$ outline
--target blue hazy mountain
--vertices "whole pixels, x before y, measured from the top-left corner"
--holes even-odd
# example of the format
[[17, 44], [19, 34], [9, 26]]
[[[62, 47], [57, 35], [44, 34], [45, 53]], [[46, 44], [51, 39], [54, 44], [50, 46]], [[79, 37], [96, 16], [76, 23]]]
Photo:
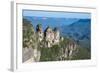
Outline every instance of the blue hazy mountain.
[[90, 45], [91, 41], [91, 20], [89, 19], [79, 19], [79, 20], [69, 25], [63, 26], [61, 26], [60, 31], [61, 31], [61, 35], [66, 37], [66, 36], [75, 40], [83, 47], [88, 48], [90, 48], [91, 44]]
[[[83, 37], [78, 37], [81, 36], [85, 35], [84, 36], [86, 35], [90, 35], [91, 29], [91, 20], [89, 19], [79, 19], [79, 20], [69, 25], [66, 25], [60, 26], [60, 30], [62, 35], [64, 36], [68, 36], [72, 37], [70, 36], [74, 37], [73, 36], [79, 39], [85, 38]], [[87, 36], [87, 38], [88, 38], [88, 37]]]
[[69, 25], [79, 20], [80, 19], [72, 18], [73, 19], [67, 18], [68, 19], [64, 18], [56, 18], [44, 17], [46, 18], [42, 17], [37, 17], [25, 16], [24, 18], [30, 21], [31, 21], [32, 25], [33, 23], [34, 28], [35, 28], [37, 24], [42, 24], [42, 26], [43, 30], [47, 28], [47, 26], [50, 26], [52, 28], [56, 27], [60, 28], [60, 26], [64, 26]]
[[57, 18], [43, 17], [37, 17], [25, 16], [27, 17], [23, 17], [26, 19], [30, 21], [31, 21], [31, 22], [33, 25], [35, 29], [37, 24], [42, 24], [43, 31], [44, 30], [48, 27], [46, 26], [50, 26], [53, 30], [54, 27], [57, 27], [60, 31], [61, 34], [60, 35], [64, 37], [68, 37], [73, 39], [77, 41], [81, 46], [86, 48], [90, 48], [91, 44], [90, 46], [91, 40], [91, 19], [86, 19], [72, 18]]

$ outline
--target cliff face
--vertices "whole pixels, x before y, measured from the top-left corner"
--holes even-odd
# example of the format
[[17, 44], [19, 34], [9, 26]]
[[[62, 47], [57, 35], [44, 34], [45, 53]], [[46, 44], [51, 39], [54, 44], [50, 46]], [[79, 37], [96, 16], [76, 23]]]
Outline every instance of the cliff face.
[[38, 61], [38, 57], [37, 52], [40, 56], [40, 50], [39, 52], [37, 48], [37, 44], [36, 35], [34, 29], [30, 21], [29, 21], [25, 19], [23, 19], [23, 51], [22, 56], [23, 54], [23, 60], [22, 58], [23, 62], [24, 62], [31, 58], [33, 58], [32, 62], [33, 61]]

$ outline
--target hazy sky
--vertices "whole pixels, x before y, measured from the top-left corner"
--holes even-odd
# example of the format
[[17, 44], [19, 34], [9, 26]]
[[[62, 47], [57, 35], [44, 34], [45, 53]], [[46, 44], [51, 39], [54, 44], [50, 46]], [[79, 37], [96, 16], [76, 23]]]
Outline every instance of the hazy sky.
[[91, 14], [89, 13], [85, 13], [71, 12], [57, 12], [43, 11], [39, 11], [27, 10], [23, 10], [23, 16], [30, 16], [43, 17], [49, 17], [62, 18], [78, 18], [82, 19], [91, 18]]

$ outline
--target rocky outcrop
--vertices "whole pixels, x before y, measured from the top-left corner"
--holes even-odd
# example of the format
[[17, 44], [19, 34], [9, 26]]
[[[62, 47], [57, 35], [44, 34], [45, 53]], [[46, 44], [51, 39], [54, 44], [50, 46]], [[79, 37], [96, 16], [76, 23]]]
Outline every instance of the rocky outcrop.
[[33, 58], [33, 61], [37, 62], [38, 60], [39, 62], [40, 56], [40, 49], [39, 51], [38, 47], [37, 43], [38, 45], [37, 38], [37, 37], [33, 27], [30, 21], [29, 21], [25, 19], [23, 19], [23, 50], [22, 55], [23, 57], [22, 61], [24, 62], [31, 58]]
[[[25, 62], [30, 59], [31, 59], [32, 62], [36, 62], [40, 61], [41, 56], [42, 57], [41, 55], [43, 52], [43, 48], [48, 48], [51, 52], [52, 53], [55, 52], [53, 56], [52, 55], [53, 60], [62, 60], [71, 59], [73, 56], [73, 54], [77, 47], [77, 43], [76, 45], [75, 41], [69, 39], [65, 40], [67, 39], [61, 36], [60, 35], [60, 31], [56, 28], [53, 29], [48, 26], [45, 30], [46, 31], [43, 31], [41, 23], [40, 25], [39, 23], [36, 27], [36, 32], [35, 29], [34, 30], [33, 26], [30, 21], [29, 21], [25, 19], [23, 19], [23, 55], [22, 53], [23, 57], [23, 62]], [[48, 53], [50, 53], [49, 51], [48, 51], [47, 49]], [[44, 50], [45, 52], [43, 53], [47, 52]], [[57, 51], [57, 55], [56, 53]]]
[[70, 40], [70, 41], [66, 43], [66, 46], [64, 50], [64, 57], [67, 58], [71, 59], [73, 57], [74, 53], [77, 49], [77, 45], [78, 46], [75, 42], [75, 41]]

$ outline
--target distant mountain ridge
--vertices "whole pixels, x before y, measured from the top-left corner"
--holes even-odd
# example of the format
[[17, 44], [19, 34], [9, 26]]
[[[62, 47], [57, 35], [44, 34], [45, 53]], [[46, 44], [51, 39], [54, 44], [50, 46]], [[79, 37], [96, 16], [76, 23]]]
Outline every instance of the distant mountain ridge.
[[89, 19], [79, 19], [79, 20], [69, 25], [65, 25], [60, 27], [60, 31], [65, 34], [70, 33], [77, 32], [78, 33], [79, 32], [83, 34], [84, 33], [92, 31], [91, 30], [91, 20]]
[[[85, 46], [86, 48], [89, 48], [90, 47], [90, 42], [91, 42], [91, 20], [90, 19], [80, 19], [77, 21], [67, 26], [67, 25], [66, 26], [63, 26], [60, 28], [61, 34], [62, 36], [67, 36], [67, 37], [71, 38], [77, 41], [78, 43], [81, 44], [83, 47]], [[86, 44], [88, 42], [88, 44]], [[83, 46], [83, 45], [85, 45]]]
[[56, 27], [60, 28], [60, 27], [65, 25], [69, 25], [79, 20], [80, 19], [72, 18], [66, 18], [68, 19], [64, 18], [55, 18], [45, 17], [47, 18], [40, 17], [36, 17], [27, 16], [23, 17], [30, 21], [31, 21], [31, 22], [35, 28], [37, 24], [42, 24], [42, 28], [45, 29], [47, 25], [48, 27], [48, 25], [52, 28]]

